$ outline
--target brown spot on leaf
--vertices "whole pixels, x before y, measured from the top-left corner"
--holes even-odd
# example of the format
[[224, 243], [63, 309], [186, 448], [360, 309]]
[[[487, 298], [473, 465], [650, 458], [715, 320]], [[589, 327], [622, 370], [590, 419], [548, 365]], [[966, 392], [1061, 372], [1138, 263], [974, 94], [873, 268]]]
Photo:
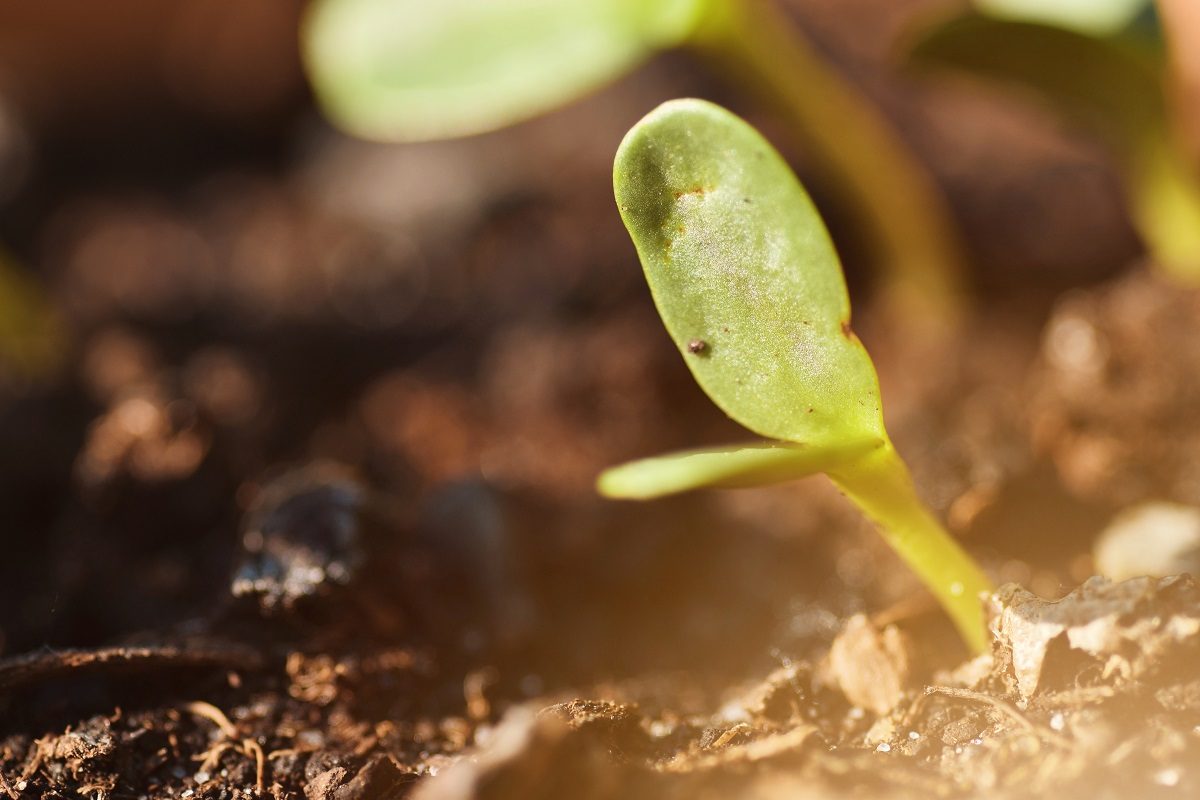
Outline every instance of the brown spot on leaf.
[[697, 185], [689, 189], [674, 192], [674, 198], [678, 200], [687, 195], [693, 195], [702, 196], [709, 190], [704, 187], [699, 185]]
[[853, 333], [849, 320], [843, 320], [840, 325], [842, 335], [848, 339], [852, 337]]
[[696, 354], [700, 354], [704, 352], [708, 349], [708, 343], [699, 338], [690, 340], [687, 346], [689, 353]]

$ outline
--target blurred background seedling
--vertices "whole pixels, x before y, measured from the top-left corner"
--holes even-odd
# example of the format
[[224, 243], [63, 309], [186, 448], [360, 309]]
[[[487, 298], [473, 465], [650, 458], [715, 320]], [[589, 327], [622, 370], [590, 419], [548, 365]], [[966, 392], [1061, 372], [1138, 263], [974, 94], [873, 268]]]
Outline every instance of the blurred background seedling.
[[722, 108], [698, 99], [664, 103], [627, 133], [615, 159], [614, 184], [618, 208], [635, 244], [661, 319], [697, 381], [716, 405], [741, 425], [773, 441], [686, 452], [638, 461], [606, 471], [598, 480], [599, 491], [612, 498], [646, 499], [702, 487], [754, 486], [824, 473], [878, 525], [886, 541], [909, 565], [941, 603], [972, 650], [982, 650], [986, 641], [979, 596], [990, 590], [988, 579], [919, 499], [906, 466], [894, 448], [884, 426], [879, 386], [872, 360], [850, 327], [850, 305], [838, 257], [817, 210], [783, 158], [749, 124]]
[[922, 30], [910, 45], [909, 58], [922, 67], [951, 70], [1025, 90], [1075, 124], [1093, 133], [1111, 151], [1124, 183], [1132, 218], [1157, 266], [1176, 279], [1191, 283], [1200, 282], [1200, 187], [1196, 167], [1181, 142], [1172, 105], [1170, 66], [1166, 47], [1149, 3], [1129, 0], [1085, 4], [1069, 2], [1030, 3], [1019, 0], [988, 0], [975, 9], [940, 21]]
[[319, 102], [333, 122], [355, 136], [401, 142], [457, 137], [497, 129], [552, 110], [629, 73], [657, 52], [684, 47], [770, 104], [811, 158], [831, 191], [840, 194], [857, 213], [882, 269], [882, 296], [910, 325], [910, 333], [940, 335], [954, 328], [963, 310], [963, 253], [945, 199], [927, 171], [881, 113], [820, 56], [789, 17], [770, 0], [504, 0], [444, 0], [434, 3], [411, 0], [318, 0], [310, 12], [303, 37], [307, 67]]

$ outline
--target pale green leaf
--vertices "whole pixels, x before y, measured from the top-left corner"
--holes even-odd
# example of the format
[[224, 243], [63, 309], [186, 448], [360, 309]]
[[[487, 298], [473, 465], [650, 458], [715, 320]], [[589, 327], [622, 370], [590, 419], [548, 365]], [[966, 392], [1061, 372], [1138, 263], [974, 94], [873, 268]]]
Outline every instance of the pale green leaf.
[[821, 447], [767, 443], [692, 450], [633, 461], [607, 470], [597, 479], [599, 493], [614, 499], [649, 499], [701, 488], [738, 488], [759, 486], [788, 481], [819, 473], [858, 458], [883, 445], [882, 441], [876, 439], [847, 442]]
[[878, 383], [870, 357], [849, 328], [850, 306], [838, 258], [817, 210], [782, 157], [748, 124], [717, 105], [697, 100], [676, 100], [658, 107], [630, 130], [617, 153], [614, 178], [618, 207], [637, 249], [663, 322], [702, 388], [727, 415], [761, 436], [823, 448], [858, 441], [885, 440]]
[[375, 140], [414, 141], [465, 135], [498, 128], [539, 114], [583, 94], [623, 74], [658, 49], [677, 45], [690, 31], [700, 11], [700, 0], [381, 0], [315, 0], [302, 33], [306, 63], [318, 99], [333, 121], [350, 132]]
[[1116, 32], [1126, 27], [1151, 5], [1150, 0], [975, 0], [975, 6], [992, 15], [1003, 18], [1044, 23], [1092, 34], [1106, 34]]

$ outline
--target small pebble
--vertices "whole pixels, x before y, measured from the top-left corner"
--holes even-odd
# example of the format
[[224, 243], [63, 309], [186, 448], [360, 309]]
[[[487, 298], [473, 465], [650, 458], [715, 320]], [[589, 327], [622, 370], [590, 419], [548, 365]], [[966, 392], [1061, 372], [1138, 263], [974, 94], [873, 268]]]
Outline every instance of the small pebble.
[[1186, 572], [1200, 575], [1200, 509], [1175, 503], [1153, 502], [1132, 507], [1118, 514], [1096, 540], [1093, 551], [1097, 572], [1116, 581], [1142, 576], [1163, 577]]
[[1065, 715], [1061, 712], [1055, 712], [1051, 717], [1049, 723], [1050, 726], [1053, 730], [1061, 732], [1065, 726]]
[[886, 753], [891, 751], [891, 745], [886, 742], [882, 742], [876, 747], [876, 752], [881, 752]]
[[920, 733], [914, 730], [908, 733], [908, 738], [912, 741], [918, 741], [921, 737]]

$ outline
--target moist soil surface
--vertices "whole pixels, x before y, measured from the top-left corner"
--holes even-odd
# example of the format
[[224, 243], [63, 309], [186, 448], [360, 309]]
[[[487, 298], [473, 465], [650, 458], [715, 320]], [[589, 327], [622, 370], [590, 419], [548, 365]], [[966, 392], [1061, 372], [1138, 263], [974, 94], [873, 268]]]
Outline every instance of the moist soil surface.
[[[1104, 153], [1009, 98], [906, 83], [882, 64], [896, 21], [866, 3], [796, 3], [805, 28], [891, 115], [944, 184], [973, 256], [973, 295], [964, 334], [930, 354], [906, 349], [904, 322], [874, 312], [875, 266], [830, 187], [809, 181], [845, 256], [859, 333], [879, 364], [891, 432], [928, 501], [1002, 586], [988, 603], [991, 651], [975, 658], [867, 523], [824, 480], [636, 505], [601, 502], [591, 488], [598, 470], [627, 458], [745, 437], [697, 389], [660, 326], [609, 192], [611, 159], [623, 131], [655, 103], [674, 96], [706, 95], [745, 114], [787, 149], [786, 136], [737, 92], [679, 58], [663, 58], [625, 82], [545, 119], [477, 140], [399, 148], [354, 143], [323, 127], [303, 96], [285, 95], [273, 117], [248, 121], [149, 104], [116, 126], [107, 107], [29, 123], [38, 169], [5, 199], [4, 240], [44, 283], [69, 340], [53, 371], [0, 375], [0, 798], [594, 798], [1170, 796], [1200, 792], [1200, 592], [1189, 577], [1094, 579], [1092, 545], [1113, 515], [1150, 499], [1199, 504], [1200, 293], [1174, 285], [1140, 256]], [[1187, 571], [1164, 552], [1160, 575]]]

